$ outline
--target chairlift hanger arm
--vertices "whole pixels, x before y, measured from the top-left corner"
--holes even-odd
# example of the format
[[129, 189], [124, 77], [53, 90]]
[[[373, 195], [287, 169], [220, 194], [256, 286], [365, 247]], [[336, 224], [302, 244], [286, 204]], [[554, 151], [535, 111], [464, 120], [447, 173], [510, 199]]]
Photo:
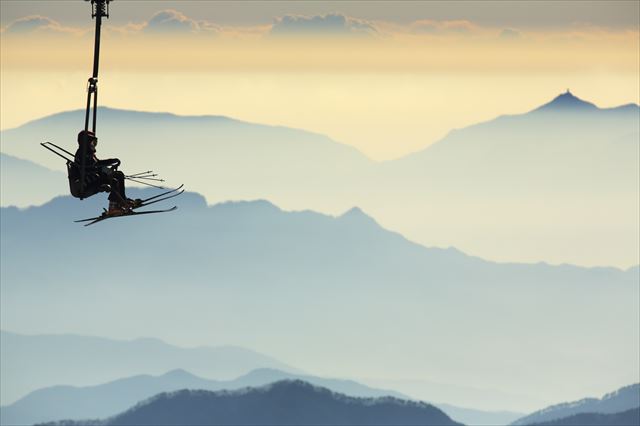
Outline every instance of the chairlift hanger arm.
[[86, 113], [85, 120], [85, 130], [89, 130], [89, 121], [91, 109], [91, 102], [93, 98], [93, 104], [92, 131], [96, 133], [97, 103], [97, 99], [99, 67], [102, 17], [109, 18], [109, 4], [111, 0], [84, 0], [91, 2], [92, 10], [92, 18], [96, 19], [93, 65], [92, 75], [88, 81], [88, 92]]
[[74, 155], [68, 151], [62, 148], [57, 145], [50, 142], [43, 142], [45, 143], [40, 143], [40, 145], [65, 160], [69, 163], [75, 164]]
[[[97, 110], [98, 80], [100, 48], [101, 33], [102, 17], [109, 18], [109, 4], [111, 0], [84, 0], [90, 1], [92, 9], [92, 16], [96, 21], [95, 32], [94, 55], [92, 76], [88, 80], [87, 98], [85, 120], [84, 130], [88, 132], [90, 117], [92, 115], [91, 131], [96, 134]], [[83, 199], [87, 149], [87, 143], [82, 143], [82, 157], [80, 169], [80, 198]]]

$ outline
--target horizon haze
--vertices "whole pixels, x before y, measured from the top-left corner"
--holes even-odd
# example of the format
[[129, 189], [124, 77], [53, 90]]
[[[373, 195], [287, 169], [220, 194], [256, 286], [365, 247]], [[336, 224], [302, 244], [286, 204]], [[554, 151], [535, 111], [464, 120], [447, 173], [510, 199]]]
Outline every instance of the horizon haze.
[[[603, 109], [567, 91], [524, 114], [500, 116], [492, 120], [450, 132], [444, 139], [420, 151], [392, 161], [374, 162], [353, 148], [322, 135], [298, 129], [245, 122], [223, 116], [190, 116], [99, 108], [104, 127], [99, 150], [101, 157], [114, 157], [122, 153], [127, 172], [150, 169], [148, 152], [154, 152], [153, 168], [165, 178], [179, 182], [204, 195], [211, 204], [232, 200], [267, 199], [288, 210], [312, 210], [337, 216], [357, 205], [373, 215], [380, 223], [423, 245], [458, 248], [472, 255], [500, 262], [539, 262], [627, 268], [640, 263], [639, 206], [640, 106], [632, 104]], [[3, 162], [14, 167], [4, 169], [2, 205], [26, 206], [67, 192], [61, 180], [57, 191], [33, 188], [23, 176], [27, 173], [51, 174], [15, 160], [10, 161], [6, 154], [35, 162], [54, 170], [64, 171], [64, 163], [31, 141], [48, 140], [73, 149], [68, 142], [83, 114], [77, 110], [46, 116], [14, 129], [2, 131]], [[173, 146], [186, 132], [190, 135], [189, 148]], [[25, 193], [34, 192], [31, 204]]]

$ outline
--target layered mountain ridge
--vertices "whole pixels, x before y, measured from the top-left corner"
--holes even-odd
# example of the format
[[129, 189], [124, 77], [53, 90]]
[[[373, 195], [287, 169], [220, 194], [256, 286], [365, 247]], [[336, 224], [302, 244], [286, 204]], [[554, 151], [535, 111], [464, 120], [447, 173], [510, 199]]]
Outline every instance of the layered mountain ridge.
[[[638, 269], [626, 271], [614, 268], [584, 268], [568, 265], [494, 263], [466, 255], [458, 250], [423, 247], [387, 230], [358, 210], [336, 217], [308, 211], [287, 212], [268, 202], [230, 202], [208, 207], [203, 197], [189, 192], [181, 196], [179, 211], [145, 218], [119, 218], [85, 229], [71, 221], [99, 212], [103, 201], [94, 197], [82, 202], [64, 196], [42, 206], [25, 209], [1, 209], [1, 317], [4, 326], [24, 333], [30, 330], [65, 330], [81, 334], [113, 334], [114, 322], [107, 320], [118, 311], [118, 326], [127, 335], [153, 335], [172, 341], [208, 342], [213, 334], [218, 342], [259, 349], [262, 353], [273, 353], [302, 369], [319, 370], [331, 359], [336, 360], [331, 376], [366, 377], [380, 368], [399, 377], [420, 375], [431, 381], [463, 385], [472, 370], [505, 392], [499, 398], [447, 397], [448, 403], [494, 410], [509, 406], [524, 411], [547, 402], [519, 396], [524, 381], [531, 394], [549, 392], [548, 383], [559, 374], [571, 374], [588, 379], [589, 383], [569, 384], [564, 392], [582, 394], [585, 388], [617, 387], [606, 377], [584, 371], [590, 357], [600, 358], [596, 349], [584, 351], [585, 364], [575, 364], [573, 346], [605, 348], [620, 376], [637, 374], [632, 360], [637, 356]], [[15, 371], [7, 367], [11, 358], [3, 354], [3, 383], [14, 388]], [[387, 364], [399, 346], [408, 347], [402, 364]], [[545, 369], [529, 375], [527, 366], [541, 358], [548, 359]], [[436, 395], [428, 391], [413, 390], [411, 396], [437, 402]], [[345, 354], [332, 350], [337, 342], [355, 342]], [[180, 366], [208, 378], [221, 376], [185, 365]], [[606, 317], [593, 316], [605, 306], [617, 307]], [[30, 351], [19, 357], [22, 363], [41, 351]], [[138, 320], [141, 303], [145, 306], [145, 322]], [[424, 356], [438, 363], [438, 369], [424, 363]], [[506, 366], [501, 360], [504, 355], [515, 361]], [[77, 385], [82, 383], [56, 380], [47, 384], [67, 383]], [[23, 393], [48, 385], [42, 382]], [[133, 197], [151, 193], [131, 191]], [[545, 316], [538, 314], [544, 300]], [[175, 366], [150, 371], [157, 374]], [[570, 322], [565, 313], [571, 305]], [[536, 351], [527, 349], [535, 341]], [[109, 381], [94, 378], [90, 383]]]
[[229, 391], [245, 388], [262, 386], [283, 380], [300, 380], [354, 397], [373, 397], [392, 396], [403, 399], [410, 398], [395, 391], [370, 388], [353, 381], [321, 378], [308, 375], [290, 373], [270, 368], [259, 368], [232, 380], [208, 380], [194, 375], [183, 369], [174, 369], [160, 376], [138, 375], [117, 380], [99, 385], [81, 387], [73, 386], [54, 386], [37, 390], [10, 405], [1, 407], [0, 424], [31, 424], [48, 421], [66, 419], [81, 419], [107, 417], [123, 411], [141, 401], [163, 392], [170, 392], [184, 389], [218, 391], [223, 390]]
[[[554, 263], [613, 264], [626, 267], [637, 262], [637, 242], [631, 237], [638, 232], [637, 182], [640, 130], [640, 114], [637, 104], [601, 109], [566, 92], [544, 106], [524, 114], [505, 116], [454, 131], [441, 140], [398, 160], [374, 163], [354, 149], [317, 134], [296, 129], [259, 125], [217, 116], [184, 117], [171, 114], [102, 109], [98, 156], [121, 158], [125, 172], [153, 169], [170, 181], [180, 183], [204, 195], [211, 203], [242, 199], [267, 199], [288, 210], [312, 210], [336, 214], [357, 205], [375, 217], [379, 222], [425, 245], [454, 246], [481, 257], [506, 261], [546, 261]], [[38, 146], [38, 141], [51, 140], [73, 151], [83, 112], [79, 110], [52, 115], [2, 132], [2, 152], [62, 171], [65, 163]], [[3, 179], [3, 185], [15, 193], [24, 193], [20, 179]], [[615, 232], [606, 231], [615, 223]]]
[[138, 404], [125, 412], [102, 421], [84, 422], [57, 422], [56, 425], [113, 425], [152, 424], [175, 425], [189, 424], [194, 425], [270, 425], [274, 424], [287, 425], [357, 425], [366, 424], [389, 425], [401, 423], [408, 425], [458, 425], [440, 410], [428, 404], [401, 400], [391, 397], [362, 399], [334, 393], [327, 389], [314, 386], [299, 380], [278, 382], [258, 388], [252, 388], [236, 391], [224, 391], [216, 392], [196, 390], [183, 390], [170, 393], [163, 393]]
[[[212, 347], [185, 348], [168, 344], [158, 339], [119, 340], [69, 334], [23, 335], [2, 330], [0, 334], [0, 361], [2, 380], [2, 405], [9, 404], [33, 391], [41, 392], [36, 399], [43, 396], [42, 388], [66, 384], [84, 387], [133, 375], [163, 373], [180, 365], [205, 376], [231, 379], [259, 368], [273, 368], [279, 371], [300, 374], [299, 370], [269, 356], [245, 348], [224, 346]], [[18, 407], [21, 416], [30, 412], [37, 413], [28, 404], [22, 408]], [[32, 373], [25, 377], [21, 370], [16, 369], [14, 365], [20, 365]], [[127, 393], [122, 388], [118, 397], [126, 397]], [[11, 414], [11, 410], [5, 411], [3, 406], [3, 416]], [[81, 404], [75, 408], [81, 410], [85, 408]], [[41, 358], [45, 352], [47, 357]]]
[[[512, 423], [514, 425], [551, 424], [557, 420], [577, 415], [591, 413], [610, 414], [619, 413], [640, 407], [640, 383], [636, 383], [619, 389], [605, 395], [601, 398], [585, 398], [577, 401], [559, 404], [554, 405], [532, 413]], [[571, 422], [575, 421], [580, 421], [580, 417], [568, 422], [561, 422], [558, 424], [581, 424]]]
[[626, 411], [606, 414], [600, 413], [581, 413], [547, 422], [538, 424], [534, 426], [634, 426], [640, 424], [640, 408], [635, 408]]

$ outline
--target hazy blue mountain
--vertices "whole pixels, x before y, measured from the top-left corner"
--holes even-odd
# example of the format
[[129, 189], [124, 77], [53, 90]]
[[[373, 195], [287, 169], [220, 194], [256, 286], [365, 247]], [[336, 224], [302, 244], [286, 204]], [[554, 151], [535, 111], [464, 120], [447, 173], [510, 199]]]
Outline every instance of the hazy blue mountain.
[[[504, 425], [524, 416], [525, 412], [506, 411], [499, 407], [527, 407], [545, 399], [528, 394], [526, 389], [502, 391], [493, 387], [488, 383], [477, 383], [471, 382], [456, 384], [440, 383], [429, 380], [413, 378], [395, 379], [370, 379], [366, 378], [359, 381], [369, 386], [386, 389], [397, 389], [408, 395], [419, 396], [421, 400], [430, 402], [442, 410], [453, 419], [468, 425]], [[459, 406], [452, 405], [446, 401], [455, 401]], [[466, 408], [463, 404], [469, 404]]]
[[[271, 368], [293, 372], [298, 371], [271, 357], [241, 347], [211, 347], [183, 348], [167, 344], [160, 340], [147, 338], [128, 341], [72, 335], [25, 335], [1, 331], [0, 357], [2, 396], [2, 405], [10, 403], [37, 389], [60, 384], [72, 384], [78, 386], [92, 386], [84, 405], [76, 409], [95, 409], [97, 405], [92, 405], [87, 402], [94, 395], [103, 396], [112, 389], [117, 389], [113, 397], [117, 401], [129, 401], [140, 392], [144, 393], [147, 385], [152, 389], [156, 386], [162, 391], [165, 384], [175, 381], [183, 384], [206, 382], [201, 379], [188, 377], [175, 372], [158, 378], [141, 376], [116, 382], [105, 390], [99, 386], [92, 385], [136, 374], [160, 374], [178, 367], [183, 367], [204, 376], [231, 379], [261, 367]], [[51, 390], [41, 390], [16, 409], [20, 416], [31, 410], [33, 401], [41, 406], [52, 404], [49, 408], [43, 406], [42, 410], [58, 409], [55, 405], [60, 404], [60, 409], [64, 409], [63, 401], [78, 394], [84, 399], [84, 391], [67, 386], [53, 388], [53, 400], [47, 399]]]
[[[0, 424], [9, 425], [31, 424], [59, 419], [74, 419], [103, 418], [125, 410], [136, 403], [162, 392], [169, 392], [182, 389], [203, 390], [232, 390], [250, 387], [257, 387], [283, 380], [301, 380], [314, 385], [326, 388], [334, 392], [356, 397], [374, 397], [391, 396], [402, 399], [409, 399], [406, 395], [390, 390], [382, 390], [369, 387], [350, 380], [331, 379], [290, 373], [278, 370], [262, 368], [254, 370], [245, 375], [232, 380], [225, 381], [204, 379], [193, 375], [181, 369], [173, 370], [160, 376], [139, 375], [99, 385], [82, 387], [72, 386], [54, 386], [37, 390], [20, 399], [11, 405], [0, 407]], [[490, 412], [458, 407], [447, 404], [434, 404], [454, 420], [468, 425], [504, 425], [523, 416], [519, 413], [503, 412]]]
[[285, 380], [300, 380], [316, 386], [326, 388], [332, 391], [343, 394], [356, 397], [377, 397], [390, 396], [402, 399], [409, 399], [406, 395], [393, 390], [386, 390], [373, 388], [364, 385], [352, 380], [325, 378], [308, 375], [289, 373], [274, 369], [268, 369], [264, 368], [254, 370], [247, 374], [223, 385], [225, 389], [235, 389], [245, 387], [254, 387], [261, 386], [275, 382]]
[[[536, 113], [555, 113], [562, 112], [560, 113], [573, 112], [594, 112], [600, 110], [595, 104], [578, 98], [568, 91], [559, 95], [549, 102], [532, 111]], [[621, 106], [622, 110], [624, 110], [625, 106]]]
[[[326, 388], [334, 392], [356, 397], [374, 397], [391, 396], [402, 399], [409, 399], [406, 395], [390, 390], [382, 390], [369, 387], [350, 380], [330, 379], [284, 372], [278, 369], [255, 369], [246, 375], [228, 381], [210, 380], [197, 377], [183, 370], [173, 370], [161, 376], [139, 375], [99, 385], [82, 387], [72, 386], [54, 386], [37, 390], [20, 399], [11, 405], [0, 407], [0, 424], [9, 425], [24, 425], [60, 419], [73, 419], [104, 418], [125, 410], [136, 403], [159, 393], [185, 389], [214, 391], [219, 390], [232, 390], [250, 387], [257, 387], [283, 380], [301, 380], [314, 385]], [[451, 418], [462, 423], [472, 425], [504, 425], [523, 416], [519, 413], [503, 412], [490, 412], [458, 407], [446, 404], [434, 404]]]
[[[486, 258], [577, 263], [588, 265], [628, 265], [637, 261], [638, 173], [640, 114], [637, 104], [603, 109], [565, 92], [547, 104], [521, 115], [508, 115], [453, 131], [423, 150], [394, 161], [374, 164], [354, 149], [335, 142], [324, 136], [299, 130], [248, 123], [220, 116], [181, 116], [100, 108], [98, 156], [122, 158], [124, 171], [133, 172], [155, 169], [171, 182], [185, 183], [190, 189], [204, 194], [211, 203], [233, 199], [267, 199], [287, 209], [308, 209], [336, 213], [357, 204], [386, 225], [419, 242], [444, 247], [453, 246]], [[36, 143], [47, 139], [73, 150], [79, 126], [83, 123], [83, 110], [55, 114], [2, 132], [3, 152], [61, 170], [65, 164]]]
[[140, 401], [151, 397], [159, 393], [184, 389], [218, 391], [263, 386], [280, 380], [302, 380], [314, 385], [324, 387], [333, 391], [356, 397], [373, 397], [392, 396], [404, 399], [408, 398], [397, 392], [370, 388], [353, 381], [323, 378], [289, 373], [273, 369], [256, 369], [245, 375], [232, 380], [225, 381], [204, 379], [193, 375], [184, 370], [177, 369], [160, 376], [139, 375], [93, 386], [80, 387], [72, 386], [54, 386], [34, 391], [12, 404], [1, 408], [0, 413], [0, 424], [6, 425], [31, 424], [62, 419], [78, 419], [107, 417], [123, 411]]
[[31, 393], [10, 405], [1, 407], [0, 412], [0, 424], [7, 425], [30, 425], [36, 423], [61, 419], [77, 419], [106, 417], [125, 410], [137, 402], [159, 393], [181, 389], [207, 389], [214, 385], [218, 382], [205, 380], [192, 375], [183, 370], [173, 370], [161, 376], [140, 375], [118, 380], [101, 385], [82, 387], [60, 385], [37, 390]]
[[[277, 196], [306, 199], [323, 193], [327, 202], [336, 194], [326, 192], [331, 188], [339, 191], [350, 178], [372, 163], [356, 149], [336, 142], [323, 135], [303, 130], [250, 123], [221, 116], [178, 116], [173, 114], [132, 111], [101, 107], [98, 111], [100, 121], [98, 130], [99, 142], [97, 154], [99, 158], [119, 157], [123, 161], [122, 168], [129, 173], [153, 169], [171, 181], [185, 184], [190, 188], [201, 191], [216, 188], [210, 195], [217, 200], [256, 198], [273, 198]], [[64, 162], [39, 146], [39, 142], [50, 141], [58, 144], [73, 152], [77, 146], [76, 136], [84, 122], [84, 110], [76, 110], [51, 115], [2, 132], [3, 152], [29, 159], [52, 168], [64, 169]]]
[[484, 411], [454, 406], [440, 403], [441, 404], [434, 404], [448, 415], [452, 419], [466, 425], [473, 426], [489, 426], [493, 425], [498, 426], [508, 425], [515, 420], [522, 417], [522, 413], [507, 411]]
[[550, 102], [526, 114], [501, 116], [493, 120], [454, 130], [441, 140], [423, 150], [387, 164], [388, 168], [412, 176], [434, 177], [447, 176], [439, 184], [447, 187], [463, 183], [469, 190], [481, 188], [486, 195], [521, 193], [525, 191], [531, 195], [539, 191], [549, 195], [566, 190], [579, 191], [588, 188], [591, 193], [606, 189], [621, 191], [636, 189], [635, 180], [630, 175], [638, 170], [637, 154], [639, 145], [640, 107], [633, 104], [603, 110], [566, 92]]
[[[299, 368], [336, 377], [408, 377], [442, 383], [477, 386], [522, 396], [519, 400], [504, 406], [505, 399], [456, 398], [454, 393], [445, 398], [397, 387], [393, 389], [415, 398], [486, 410], [506, 409], [527, 411], [555, 400], [565, 400], [588, 391], [620, 386], [620, 376], [631, 382], [638, 374], [638, 271], [541, 264], [499, 264], [468, 256], [455, 249], [426, 248], [384, 229], [358, 208], [336, 217], [310, 212], [285, 212], [267, 201], [231, 202], [208, 207], [200, 195], [188, 193], [174, 200], [181, 209], [166, 215], [114, 219], [86, 229], [70, 221], [95, 214], [106, 203], [102, 195], [81, 202], [64, 196], [37, 208], [2, 208], [0, 320], [5, 328], [24, 333], [65, 331], [81, 334], [129, 337], [151, 335], [188, 346], [232, 344], [268, 353]], [[89, 385], [139, 373], [159, 374], [177, 366], [206, 377], [223, 378], [240, 374], [223, 368], [215, 372], [170, 358], [171, 362], [149, 371], [157, 357], [152, 354], [128, 371], [105, 371], [92, 361], [67, 363], [67, 370], [57, 366], [59, 358], [43, 359], [44, 349], [27, 352], [24, 357], [2, 357], [3, 397], [8, 403], [42, 386], [58, 384]], [[77, 375], [77, 363], [104, 377], [86, 381]], [[16, 366], [29, 360], [37, 367], [25, 376]], [[60, 372], [43, 381], [38, 369]], [[606, 350], [607, 370], [592, 368], [602, 360]], [[65, 351], [63, 344], [46, 352]], [[576, 362], [576, 347], [580, 350], [580, 362]]]
[[640, 265], [636, 265], [627, 269], [627, 274], [629, 274], [631, 276], [640, 276]]
[[248, 388], [243, 390], [218, 392], [185, 390], [171, 393], [163, 393], [140, 403], [123, 413], [102, 421], [90, 422], [61, 422], [56, 424], [63, 425], [89, 424], [98, 425], [213, 425], [379, 425], [458, 425], [436, 407], [425, 403], [402, 400], [390, 397], [378, 398], [354, 398], [300, 381], [282, 381], [260, 388]]
[[[580, 424], [570, 422], [574, 420], [565, 422], [565, 418], [578, 414], [587, 413], [595, 413], [608, 414], [617, 413], [640, 407], [640, 384], [634, 384], [618, 389], [617, 391], [604, 395], [601, 399], [595, 398], [587, 398], [572, 402], [554, 405], [535, 412], [519, 419], [512, 424], [517, 425], [544, 424], [548, 422], [553, 423], [559, 419], [561, 419], [558, 424]], [[601, 423], [604, 424], [621, 424], [619, 423]], [[599, 424], [597, 423], [583, 423], [586, 424]]]
[[547, 104], [528, 113], [502, 116], [495, 119], [452, 131], [441, 140], [416, 153], [380, 165], [377, 186], [389, 192], [376, 204], [360, 203], [384, 223], [393, 224], [394, 229], [419, 241], [439, 245], [451, 245], [490, 258], [525, 259], [588, 264], [628, 264], [637, 261], [638, 208], [640, 141], [640, 108], [634, 104], [603, 110], [566, 92]]
[[603, 113], [620, 117], [627, 115], [632, 118], [640, 112], [638, 105], [632, 103], [610, 108], [599, 108], [594, 104], [577, 97], [568, 90], [557, 96], [551, 101], [531, 111], [532, 114], [540, 114], [544, 113], [548, 114], [585, 113]]
[[22, 207], [41, 204], [58, 195], [66, 194], [68, 190], [66, 175], [60, 172], [50, 170], [32, 162], [0, 153], [0, 206], [15, 206]]
[[544, 426], [636, 426], [640, 424], [640, 408], [635, 408], [622, 412], [609, 414], [595, 413], [583, 413], [543, 423], [538, 423], [535, 425]]

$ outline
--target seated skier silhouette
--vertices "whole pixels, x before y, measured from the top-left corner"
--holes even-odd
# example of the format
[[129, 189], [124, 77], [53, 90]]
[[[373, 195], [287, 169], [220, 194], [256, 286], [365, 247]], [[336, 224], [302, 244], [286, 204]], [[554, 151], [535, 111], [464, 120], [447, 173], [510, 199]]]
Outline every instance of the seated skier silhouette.
[[[75, 154], [74, 163], [68, 163], [68, 172], [71, 194], [78, 198], [87, 198], [99, 192], [110, 192], [108, 214], [118, 214], [125, 213], [138, 206], [142, 203], [140, 199], [130, 199], [126, 197], [124, 180], [126, 175], [117, 169], [121, 162], [116, 158], [100, 160], [96, 157], [97, 138], [92, 131], [82, 130], [78, 135], [78, 149]], [[84, 186], [80, 185], [83, 149], [85, 153], [84, 166]]]

